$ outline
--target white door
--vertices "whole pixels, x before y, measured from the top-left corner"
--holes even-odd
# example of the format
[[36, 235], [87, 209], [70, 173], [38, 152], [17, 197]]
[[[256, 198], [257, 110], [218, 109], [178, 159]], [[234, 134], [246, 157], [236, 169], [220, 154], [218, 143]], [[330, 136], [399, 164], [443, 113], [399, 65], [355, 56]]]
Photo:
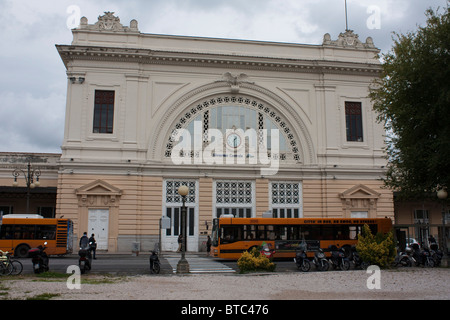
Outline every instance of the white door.
[[95, 237], [97, 244], [97, 250], [108, 250], [108, 238], [109, 216], [109, 209], [89, 209], [88, 224], [88, 237], [95, 233]]
[[[162, 232], [162, 251], [176, 251], [178, 248], [178, 237], [181, 232], [182, 234], [181, 225], [181, 208], [177, 207], [166, 207], [166, 217], [170, 218], [170, 228], [161, 230]], [[186, 218], [187, 222], [187, 251], [190, 252], [194, 251], [198, 251], [198, 223], [196, 217], [195, 211], [196, 211], [195, 207], [187, 207], [187, 214]]]

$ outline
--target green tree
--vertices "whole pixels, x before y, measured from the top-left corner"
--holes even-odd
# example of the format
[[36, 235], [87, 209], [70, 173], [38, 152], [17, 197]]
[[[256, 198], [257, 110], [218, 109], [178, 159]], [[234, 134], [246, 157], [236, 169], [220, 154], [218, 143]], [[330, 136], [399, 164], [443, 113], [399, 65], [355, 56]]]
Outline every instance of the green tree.
[[389, 162], [385, 185], [398, 192], [399, 196], [407, 198], [420, 197], [435, 191], [439, 187], [450, 187], [450, 9], [447, 7], [436, 12], [431, 9], [427, 10], [427, 25], [404, 35], [394, 33], [394, 44], [390, 52], [383, 55], [383, 74], [370, 95], [380, 122], [384, 122], [389, 136], [387, 140], [387, 153]]
[[359, 235], [357, 244], [356, 248], [362, 260], [372, 265], [377, 265], [381, 268], [390, 267], [395, 258], [396, 253], [392, 231], [385, 235], [378, 232], [375, 237], [371, 232], [369, 226], [364, 224], [362, 235]]

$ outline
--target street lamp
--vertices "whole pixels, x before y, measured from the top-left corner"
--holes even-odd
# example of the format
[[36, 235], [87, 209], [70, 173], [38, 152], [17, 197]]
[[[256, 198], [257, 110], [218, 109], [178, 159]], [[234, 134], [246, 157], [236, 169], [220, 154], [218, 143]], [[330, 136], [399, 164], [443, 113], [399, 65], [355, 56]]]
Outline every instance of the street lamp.
[[[28, 160], [27, 171], [25, 172], [24, 170], [16, 168], [13, 172], [12, 174], [14, 177], [13, 187], [17, 187], [19, 184], [17, 180], [18, 176], [19, 177], [22, 173], [24, 177], [25, 178], [27, 190], [26, 203], [26, 213], [29, 213], [30, 190], [36, 188], [34, 187], [39, 187], [40, 184], [39, 179], [40, 174], [41, 176], [41, 171], [38, 169], [33, 169], [31, 166], [30, 160]], [[36, 179], [36, 181], [33, 180]]]
[[[448, 195], [447, 191], [443, 188], [441, 188], [441, 189], [437, 191], [437, 196], [441, 201], [442, 199], [442, 225], [443, 223], [442, 230], [442, 238], [443, 244], [442, 249], [444, 253], [444, 259], [449, 257], [448, 256], [447, 247], [446, 226], [446, 221], [445, 217], [446, 213], [446, 209], [445, 202], [448, 196]], [[448, 261], [445, 261], [444, 265], [448, 265]]]
[[189, 187], [183, 185], [178, 188], [178, 194], [182, 197], [181, 218], [182, 243], [181, 254], [181, 258], [177, 265], [177, 273], [189, 273], [189, 264], [185, 257], [185, 254], [187, 246], [187, 228], [186, 217], [187, 213], [186, 202], [186, 197], [189, 192]]

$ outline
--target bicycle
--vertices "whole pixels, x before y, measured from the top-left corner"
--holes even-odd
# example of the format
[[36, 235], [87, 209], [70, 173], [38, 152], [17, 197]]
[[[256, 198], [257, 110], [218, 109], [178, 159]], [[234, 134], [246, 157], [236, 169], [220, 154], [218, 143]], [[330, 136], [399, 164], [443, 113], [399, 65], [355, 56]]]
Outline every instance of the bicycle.
[[21, 262], [17, 260], [11, 259], [10, 255], [11, 255], [9, 251], [5, 252], [1, 250], [0, 251], [0, 261], [2, 266], [0, 270], [0, 273], [2, 273], [2, 275], [20, 275], [23, 269], [23, 266]]

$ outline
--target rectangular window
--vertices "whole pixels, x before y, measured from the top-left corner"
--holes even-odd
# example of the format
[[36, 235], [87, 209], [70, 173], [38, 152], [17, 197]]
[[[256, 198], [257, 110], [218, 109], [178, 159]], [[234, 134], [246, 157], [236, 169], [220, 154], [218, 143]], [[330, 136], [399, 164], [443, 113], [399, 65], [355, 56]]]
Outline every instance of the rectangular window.
[[429, 223], [429, 214], [428, 210], [420, 209], [416, 209], [418, 210], [414, 210], [414, 223]]
[[95, 94], [94, 116], [93, 131], [95, 133], [100, 133], [113, 134], [114, 112], [115, 91], [97, 90], [96, 89]]
[[301, 183], [297, 182], [271, 182], [271, 188], [269, 194], [271, 201], [272, 215], [276, 218], [299, 218], [303, 217], [301, 200], [302, 198], [302, 192]]
[[246, 181], [224, 180], [224, 181], [215, 181], [215, 209], [217, 219], [222, 215], [232, 214], [236, 217], [249, 218], [253, 216], [253, 211], [252, 209], [254, 201], [254, 192], [253, 194], [254, 187], [252, 181]]
[[55, 207], [38, 207], [38, 214], [44, 217], [45, 218], [55, 218]]
[[362, 142], [363, 140], [362, 114], [362, 106], [361, 102], [345, 102], [345, 106], [346, 126], [347, 141], [351, 141]]

